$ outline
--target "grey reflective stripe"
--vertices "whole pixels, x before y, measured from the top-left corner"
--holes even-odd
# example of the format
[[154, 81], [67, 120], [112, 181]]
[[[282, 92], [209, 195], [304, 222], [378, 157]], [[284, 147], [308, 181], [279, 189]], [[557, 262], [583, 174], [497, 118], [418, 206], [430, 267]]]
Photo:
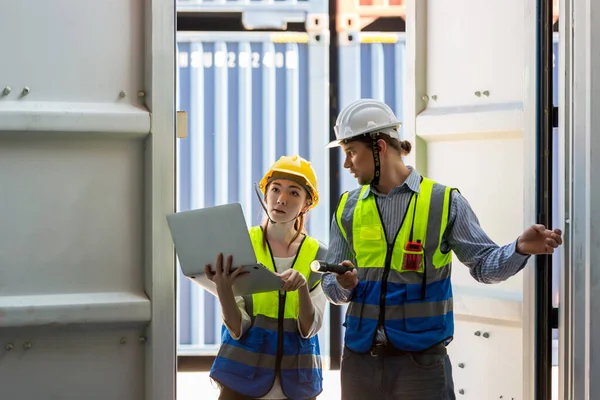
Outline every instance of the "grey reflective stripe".
[[357, 271], [357, 275], [359, 280], [374, 281], [378, 281], [382, 279], [384, 268], [370, 267], [359, 267]]
[[300, 354], [296, 356], [282, 356], [281, 367], [283, 369], [295, 369], [299, 368], [308, 369], [322, 369], [321, 359], [317, 356], [312, 354]]
[[[391, 283], [406, 284], [422, 284], [424, 274], [410, 271], [400, 272], [391, 268], [387, 281]], [[360, 267], [358, 270], [358, 276], [359, 280], [368, 281], [380, 281], [382, 280], [384, 268], [368, 267]], [[440, 281], [450, 277], [451, 273], [450, 263], [442, 268], [435, 269], [431, 266], [427, 271], [427, 283], [430, 283]]]
[[[272, 318], [260, 314], [252, 318], [252, 326], [261, 328], [272, 331], [278, 331], [278, 318]], [[289, 318], [283, 319], [283, 330], [287, 332], [298, 332], [297, 320]]]
[[[432, 260], [440, 241], [441, 220], [443, 215], [443, 209], [446, 186], [434, 182], [432, 189], [428, 219], [425, 254], [428, 268], [428, 275], [433, 269]], [[436, 244], [433, 246], [430, 244]]]
[[[218, 354], [218, 356], [253, 367], [257, 367], [269, 369], [275, 369], [276, 363], [276, 356], [254, 352], [235, 346], [227, 344], [223, 344]], [[290, 356], [282, 356], [281, 369], [314, 368], [321, 368], [321, 362], [320, 357], [309, 354], [308, 355]]]
[[322, 275], [311, 271], [309, 278], [307, 282], [307, 285], [309, 289], [309, 292], [315, 289], [315, 288], [319, 283], [322, 277]]
[[323, 261], [326, 258], [328, 250], [327, 246], [319, 241], [319, 248], [316, 255], [316, 259], [321, 260]]
[[[308, 286], [310, 291], [314, 290], [317, 286], [322, 278], [322, 274], [311, 272], [308, 282]], [[320, 242], [319, 243], [319, 248], [316, 255], [316, 260], [324, 261], [326, 259], [328, 248], [327, 250], [327, 246]]]
[[[420, 318], [442, 316], [453, 310], [453, 297], [447, 300], [436, 302], [423, 302], [390, 306], [386, 306], [385, 311], [385, 319], [390, 320], [410, 318]], [[348, 310], [348, 315], [361, 318], [361, 307], [362, 309], [362, 318], [366, 318], [376, 320], [379, 318], [379, 306], [370, 304], [359, 305], [352, 302], [352, 306]]]
[[353, 255], [356, 254], [353, 244], [353, 229], [352, 231], [354, 211], [356, 207], [362, 187], [351, 191], [350, 191], [347, 198], [344, 209], [341, 216], [342, 226], [346, 234], [347, 242], [351, 251]]

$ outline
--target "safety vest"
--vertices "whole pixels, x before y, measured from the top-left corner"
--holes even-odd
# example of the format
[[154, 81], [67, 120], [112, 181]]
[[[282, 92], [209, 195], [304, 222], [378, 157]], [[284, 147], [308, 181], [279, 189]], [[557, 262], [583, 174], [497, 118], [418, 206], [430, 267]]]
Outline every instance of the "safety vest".
[[[391, 344], [398, 349], [408, 351], [421, 351], [452, 337], [454, 328], [451, 278], [452, 251], [442, 252], [440, 246], [448, 221], [451, 189], [424, 177], [420, 184], [419, 192], [412, 195], [399, 230], [394, 238], [387, 238], [374, 194], [369, 196], [368, 185], [346, 193], [342, 196], [336, 212], [337, 223], [356, 260], [359, 283], [356, 287], [347, 311], [345, 321], [345, 344], [354, 352], [366, 352], [372, 347], [378, 325], [382, 325]], [[421, 250], [410, 250], [409, 242], [423, 245]]]
[[[237, 392], [253, 398], [263, 397], [271, 390], [277, 373], [280, 377], [283, 392], [289, 399], [307, 399], [318, 395], [322, 390], [322, 370], [319, 345], [317, 335], [308, 339], [303, 339], [298, 330], [299, 302], [298, 291], [284, 292], [275, 291], [244, 296], [246, 310], [253, 321], [251, 327], [238, 341], [232, 338], [224, 325], [222, 329], [222, 343], [209, 375], [218, 382]], [[313, 238], [306, 236], [300, 245], [292, 267], [304, 275], [311, 291], [320, 284], [320, 274], [313, 273], [310, 269], [310, 263], [316, 259], [324, 259], [326, 248]], [[276, 272], [272, 255], [269, 246], [263, 246], [263, 232], [260, 226], [249, 229], [250, 237], [259, 263]]]

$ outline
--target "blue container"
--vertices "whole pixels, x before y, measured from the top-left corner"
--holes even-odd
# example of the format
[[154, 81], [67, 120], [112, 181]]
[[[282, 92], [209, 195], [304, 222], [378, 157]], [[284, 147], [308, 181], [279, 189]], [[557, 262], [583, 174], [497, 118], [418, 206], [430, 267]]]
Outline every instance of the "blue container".
[[[359, 32], [355, 33], [340, 33], [338, 38], [339, 44], [339, 106], [340, 110], [351, 102], [360, 98], [373, 98], [383, 101], [390, 106], [398, 118], [402, 121], [404, 103], [405, 37], [404, 33]], [[343, 169], [344, 154], [340, 158], [340, 185], [341, 193], [356, 188], [358, 184], [355, 178], [347, 171]]]
[[[320, 204], [308, 214], [307, 229], [310, 235], [327, 243], [329, 230], [329, 150], [325, 147], [329, 139], [328, 49], [328, 34], [253, 32], [187, 32], [178, 34], [178, 109], [188, 113], [189, 137], [178, 141], [178, 201], [180, 211], [234, 202], [241, 203], [249, 225], [260, 223], [265, 216], [254, 192], [254, 185], [281, 155], [298, 154], [310, 160], [316, 172], [320, 194]], [[179, 323], [180, 353], [184, 354], [189, 351], [215, 353], [220, 341], [221, 318], [220, 307], [214, 297], [180, 275], [179, 284]]]

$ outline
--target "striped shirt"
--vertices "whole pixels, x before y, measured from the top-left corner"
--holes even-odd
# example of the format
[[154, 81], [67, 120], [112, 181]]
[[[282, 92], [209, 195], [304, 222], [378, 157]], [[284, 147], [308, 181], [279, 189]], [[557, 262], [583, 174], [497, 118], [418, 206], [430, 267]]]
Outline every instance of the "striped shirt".
[[[489, 284], [498, 283], [506, 280], [519, 272], [527, 263], [529, 256], [516, 253], [516, 240], [504, 246], [498, 246], [482, 229], [474, 212], [465, 198], [457, 191], [453, 191], [448, 225], [441, 244], [441, 251], [453, 251], [461, 262], [468, 267], [473, 278], [479, 282]], [[391, 190], [387, 195], [379, 193], [372, 187], [367, 190], [363, 198], [374, 195], [381, 214], [387, 238], [393, 239], [400, 226], [413, 193], [419, 193], [421, 176], [413, 167], [407, 166], [411, 171], [405, 182]], [[352, 255], [348, 244], [341, 233], [334, 215], [331, 224], [330, 241], [326, 263], [338, 264], [345, 260], [349, 260], [356, 266], [356, 261]], [[322, 280], [323, 291], [331, 303], [339, 305], [350, 302], [353, 291], [342, 288], [337, 281], [334, 274], [325, 274]], [[387, 342], [384, 331], [380, 326], [377, 332], [376, 342]]]

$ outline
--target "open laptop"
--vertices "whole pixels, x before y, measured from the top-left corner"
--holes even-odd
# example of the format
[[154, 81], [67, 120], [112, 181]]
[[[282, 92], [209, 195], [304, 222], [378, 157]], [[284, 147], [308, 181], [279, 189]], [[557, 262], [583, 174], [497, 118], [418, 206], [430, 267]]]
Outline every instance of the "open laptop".
[[219, 253], [223, 253], [223, 269], [228, 255], [233, 255], [232, 269], [241, 266], [247, 274], [236, 279], [233, 289], [235, 295], [244, 295], [279, 290], [283, 284], [282, 279], [258, 262], [251, 241], [241, 205], [237, 203], [228, 204], [175, 213], [167, 216], [168, 223], [183, 274], [216, 296], [216, 285], [205, 275], [205, 265], [210, 263], [213, 273], [216, 269], [216, 259]]

